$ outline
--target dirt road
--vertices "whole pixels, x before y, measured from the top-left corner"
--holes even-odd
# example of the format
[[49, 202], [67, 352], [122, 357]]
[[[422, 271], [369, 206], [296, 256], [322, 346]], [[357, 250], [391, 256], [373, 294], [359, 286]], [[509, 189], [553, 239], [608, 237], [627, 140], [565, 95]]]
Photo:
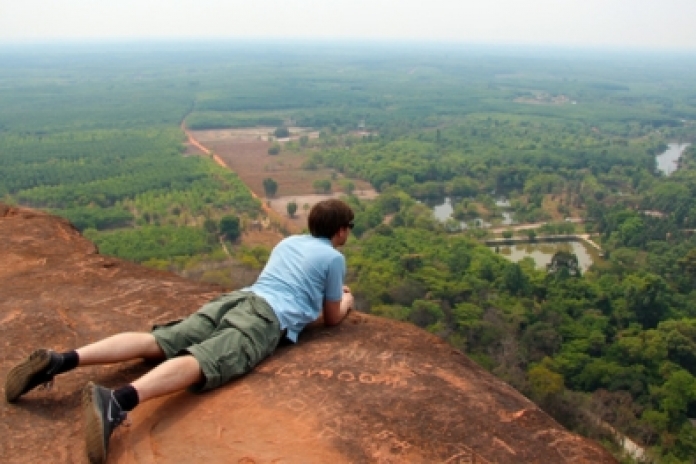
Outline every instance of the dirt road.
[[[212, 155], [215, 162], [222, 167], [229, 169], [226, 163], [218, 156], [211, 152], [212, 151], [198, 141], [185, 125], [185, 122], [182, 122], [181, 127], [182, 131], [186, 134], [189, 143], [208, 155]], [[269, 218], [278, 222], [284, 226], [287, 218], [279, 216], [278, 213], [271, 208], [247, 186], [250, 193], [253, 197], [260, 200], [262, 209]]]

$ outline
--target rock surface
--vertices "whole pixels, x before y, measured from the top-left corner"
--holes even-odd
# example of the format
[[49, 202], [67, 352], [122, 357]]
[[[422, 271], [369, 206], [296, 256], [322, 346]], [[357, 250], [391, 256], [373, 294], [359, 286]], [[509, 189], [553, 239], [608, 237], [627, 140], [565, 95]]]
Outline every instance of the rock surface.
[[[432, 335], [404, 323], [353, 313], [341, 326], [307, 332], [296, 347], [284, 346], [251, 374], [218, 390], [201, 395], [182, 392], [141, 405], [131, 414], [132, 426], [119, 428], [113, 437], [109, 463], [407, 463], [604, 463], [617, 462], [600, 445], [568, 432], [523, 396]], [[143, 330], [156, 323], [184, 316], [224, 289], [103, 256], [66, 221], [32, 210], [0, 206], [0, 375], [3, 385], [8, 369], [38, 346], [66, 350], [120, 331]], [[136, 362], [114, 366], [85, 368], [57, 377], [53, 391], [33, 391], [13, 405], [0, 405], [0, 455], [4, 463], [84, 463], [79, 398], [80, 389], [89, 380], [115, 387], [147, 371], [146, 363]]]

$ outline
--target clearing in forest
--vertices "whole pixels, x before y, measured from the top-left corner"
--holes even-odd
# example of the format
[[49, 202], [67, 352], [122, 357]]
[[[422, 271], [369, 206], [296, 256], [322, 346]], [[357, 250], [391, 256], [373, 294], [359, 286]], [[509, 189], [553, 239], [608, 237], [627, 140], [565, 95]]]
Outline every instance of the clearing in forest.
[[[376, 193], [368, 182], [356, 179], [348, 179], [332, 169], [322, 168], [311, 170], [303, 169], [302, 165], [313, 152], [314, 148], [287, 150], [284, 146], [287, 142], [298, 140], [300, 136], [306, 135], [311, 139], [318, 138], [318, 133], [302, 128], [290, 128], [291, 138], [277, 140], [282, 148], [279, 155], [269, 155], [268, 150], [273, 142], [269, 141], [275, 128], [271, 127], [255, 127], [257, 128], [189, 131], [197, 141], [217, 155], [259, 198], [266, 199], [263, 183], [264, 179], [271, 178], [277, 182], [278, 188], [275, 196], [270, 199], [269, 205], [277, 214], [284, 226], [294, 232], [301, 230], [306, 224], [307, 210], [317, 202], [333, 196], [340, 196], [344, 193], [340, 183], [346, 180], [352, 181], [355, 187], [354, 193], [361, 198], [376, 198]], [[332, 192], [328, 194], [318, 194], [313, 185], [316, 180], [331, 180]], [[295, 201], [298, 206], [294, 219], [287, 215], [287, 203]]]
[[[332, 191], [337, 193], [340, 189], [339, 182], [345, 178], [339, 173], [335, 173], [333, 169], [306, 170], [301, 167], [312, 152], [311, 148], [295, 151], [281, 150], [279, 155], [269, 155], [268, 150], [272, 143], [267, 140], [272, 136], [274, 128], [268, 127], [259, 127], [246, 129], [233, 129], [198, 131], [191, 131], [196, 140], [211, 150], [223, 160], [229, 168], [238, 174], [243, 182], [260, 198], [264, 198], [263, 180], [270, 177], [278, 183], [277, 196], [316, 194], [313, 184], [316, 180], [332, 180]], [[277, 141], [283, 146], [289, 141], [298, 139], [300, 135], [306, 135], [311, 138], [316, 138], [317, 134], [301, 128], [290, 128], [293, 137]], [[357, 190], [368, 190], [372, 187], [365, 181], [351, 179]]]

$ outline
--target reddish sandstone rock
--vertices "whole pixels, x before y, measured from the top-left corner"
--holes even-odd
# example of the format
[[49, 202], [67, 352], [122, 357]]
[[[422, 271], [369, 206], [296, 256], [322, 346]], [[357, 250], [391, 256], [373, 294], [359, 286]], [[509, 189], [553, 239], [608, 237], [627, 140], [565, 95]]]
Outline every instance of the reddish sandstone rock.
[[[406, 463], [608, 463], [616, 461], [598, 444], [570, 433], [523, 396], [432, 335], [406, 324], [354, 313], [339, 327], [310, 331], [295, 347], [284, 346], [253, 373], [221, 389], [200, 396], [182, 392], [142, 405], [131, 414], [132, 426], [118, 428], [113, 438], [109, 463]], [[223, 289], [97, 254], [96, 248], [65, 221], [36, 211], [0, 206], [0, 375], [3, 381], [10, 367], [38, 346], [66, 350], [124, 330], [145, 330], [154, 323], [184, 316]], [[84, 463], [79, 400], [80, 389], [90, 379], [111, 387], [130, 381], [149, 367], [137, 362], [117, 366], [86, 368], [58, 377], [53, 392], [33, 391], [14, 405], [0, 405], [0, 454], [3, 462]]]

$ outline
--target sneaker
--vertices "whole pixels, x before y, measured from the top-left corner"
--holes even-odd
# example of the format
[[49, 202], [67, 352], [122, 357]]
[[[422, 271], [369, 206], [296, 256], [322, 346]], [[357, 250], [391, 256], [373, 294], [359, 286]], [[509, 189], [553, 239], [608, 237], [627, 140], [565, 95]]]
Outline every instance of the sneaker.
[[114, 429], [120, 425], [127, 417], [127, 413], [123, 410], [115, 399], [112, 390], [89, 382], [85, 387], [82, 393], [82, 404], [84, 417], [86, 452], [89, 463], [94, 464], [106, 462], [109, 441]]
[[14, 402], [21, 396], [35, 388], [41, 385], [49, 389], [52, 385], [54, 377], [58, 372], [63, 363], [63, 359], [61, 355], [53, 351], [42, 349], [32, 352], [29, 357], [11, 369], [7, 376], [5, 384], [5, 391], [6, 401], [10, 403]]

